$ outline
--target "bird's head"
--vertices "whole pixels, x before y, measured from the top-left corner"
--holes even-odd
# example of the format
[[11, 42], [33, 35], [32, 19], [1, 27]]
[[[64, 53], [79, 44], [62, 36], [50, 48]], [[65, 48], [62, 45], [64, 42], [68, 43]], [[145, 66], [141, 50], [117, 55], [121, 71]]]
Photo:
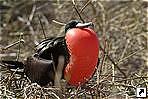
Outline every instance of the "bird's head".
[[94, 27], [94, 24], [92, 22], [84, 23], [79, 22], [81, 21], [76, 20], [72, 20], [66, 24], [65, 29], [65, 33], [69, 30], [73, 28], [83, 28], [91, 26]]

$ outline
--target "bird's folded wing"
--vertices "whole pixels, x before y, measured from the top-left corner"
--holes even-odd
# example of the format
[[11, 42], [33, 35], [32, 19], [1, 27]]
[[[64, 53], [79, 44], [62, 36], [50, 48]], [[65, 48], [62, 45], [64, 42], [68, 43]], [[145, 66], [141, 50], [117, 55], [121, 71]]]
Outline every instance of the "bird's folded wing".
[[62, 43], [64, 39], [64, 37], [60, 37], [52, 38], [54, 37], [47, 39], [46, 39], [39, 43], [40, 44], [36, 46], [36, 51], [39, 56], [40, 57], [44, 59], [48, 59], [51, 60], [52, 58], [51, 59], [51, 54], [55, 54], [53, 53], [55, 49], [55, 47], [56, 47], [60, 46], [58, 45], [61, 41]]

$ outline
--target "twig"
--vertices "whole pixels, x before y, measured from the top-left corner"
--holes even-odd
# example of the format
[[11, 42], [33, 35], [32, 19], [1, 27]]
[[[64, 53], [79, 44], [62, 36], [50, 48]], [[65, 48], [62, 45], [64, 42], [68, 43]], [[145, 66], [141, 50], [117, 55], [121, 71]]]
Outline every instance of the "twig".
[[9, 79], [6, 84], [7, 87], [9, 83], [11, 79], [12, 79], [19, 68], [17, 68], [11, 75]]
[[6, 50], [20, 43], [24, 43], [24, 40], [22, 39], [9, 45], [3, 48], [0, 49], [2, 50]]
[[126, 74], [118, 67], [120, 66], [117, 66], [117, 62], [116, 64], [113, 59], [112, 59], [102, 47], [100, 44], [100, 49], [106, 54], [107, 54], [107, 57], [118, 70], [122, 73], [125, 78], [127, 78]]
[[[102, 71], [102, 67], [104, 63], [104, 61], [106, 57], [106, 53], [103, 52], [103, 56], [101, 64], [99, 69], [99, 73], [100, 74], [96, 75], [100, 77], [97, 77], [97, 82], [99, 85], [99, 81], [101, 76], [100, 76]], [[104, 49], [106, 49], [106, 41], [104, 40], [105, 41], [104, 44]]]
[[67, 24], [54, 20], [51, 21], [53, 22], [60, 25], [65, 26]]
[[31, 22], [33, 18], [34, 14], [36, 10], [36, 5], [33, 5], [33, 7], [31, 13], [29, 17], [29, 22]]
[[76, 6], [76, 4], [74, 0], [72, 0], [72, 2], [73, 6], [79, 17], [82, 22], [85, 23], [85, 22], [82, 17]]
[[[127, 84], [117, 83], [107, 83], [106, 85], [114, 86], [118, 86], [129, 87], [136, 89], [136, 86], [131, 85]], [[105, 84], [105, 83], [104, 82], [104, 84]]]
[[145, 79], [143, 78], [147, 79], [148, 77], [147, 76], [143, 77], [139, 76], [141, 77], [128, 78], [120, 80], [116, 80], [115, 82], [120, 82], [130, 80], [141, 79]]
[[[19, 41], [18, 45], [19, 43], [18, 50], [16, 61], [20, 60], [19, 59], [20, 53], [20, 43]], [[22, 38], [23, 39], [22, 35], [23, 37], [23, 33], [20, 33], [19, 40], [20, 42]]]
[[82, 13], [82, 12], [88, 5], [92, 0], [88, 0], [85, 5], [81, 8], [80, 13]]
[[[128, 41], [124, 44], [126, 44], [124, 49], [123, 50], [120, 58], [119, 61], [123, 59], [121, 58], [123, 58], [128, 47], [130, 42], [130, 40], [126, 40]], [[117, 62], [117, 64], [118, 64], [118, 63]]]
[[44, 39], [46, 39], [46, 34], [44, 30], [44, 29], [40, 16], [38, 14], [38, 18], [42, 29], [43, 36], [44, 34]]
[[[100, 68], [102, 69], [103, 64], [107, 54], [108, 53], [104, 50], [106, 50], [106, 42], [107, 44], [106, 39], [106, 34], [105, 21], [105, 15], [106, 14], [102, 13], [102, 20], [103, 20], [102, 24], [103, 22], [103, 29], [102, 27], [103, 31], [102, 30], [103, 34], [103, 41], [104, 45], [103, 58], [102, 63]], [[99, 2], [99, 6], [101, 6], [101, 8], [102, 12], [104, 12], [104, 8], [102, 4], [100, 3]], [[99, 76], [101, 73], [101, 69], [99, 72]], [[100, 75], [99, 78], [100, 80]], [[90, 2], [89, 0], [88, 2]], [[101, 45], [100, 44], [100, 46], [101, 46]], [[106, 52], [106, 53], [105, 54], [105, 52]]]
[[118, 61], [117, 64], [118, 64], [127, 59], [131, 57], [141, 51], [145, 49], [143, 48], [139, 50], [138, 50], [133, 53], [132, 53], [126, 57], [123, 58]]

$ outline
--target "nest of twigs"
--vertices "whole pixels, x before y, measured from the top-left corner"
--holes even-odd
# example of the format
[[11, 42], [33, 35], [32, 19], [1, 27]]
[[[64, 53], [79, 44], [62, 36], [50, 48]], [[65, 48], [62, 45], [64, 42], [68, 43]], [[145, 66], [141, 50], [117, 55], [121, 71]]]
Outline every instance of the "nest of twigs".
[[147, 26], [147, 12], [146, 14], [147, 6], [147, 2], [140, 0], [121, 1], [99, 0], [88, 0], [84, 1], [78, 0], [55, 0], [51, 1], [45, 0], [41, 1], [27, 0], [13, 0], [9, 1], [1, 0], [0, 6], [1, 12], [0, 13], [1, 18], [0, 47], [0, 58], [4, 60], [4, 59], [17, 60], [23, 61], [27, 56], [31, 55], [34, 51], [35, 44], [45, 38], [52, 36], [60, 36], [64, 35], [64, 24], [70, 20], [75, 19], [83, 20], [88, 21], [92, 21], [95, 25], [95, 31], [97, 32], [101, 47], [100, 50], [100, 63], [96, 72], [92, 79], [84, 85], [76, 88], [71, 86], [67, 85], [65, 81], [61, 81], [61, 89], [55, 86], [51, 86], [41, 87], [36, 84], [31, 84], [28, 78], [23, 74], [18, 74], [9, 70], [2, 63], [0, 70], [1, 79], [0, 84], [0, 99], [18, 98], [22, 98], [37, 99], [41, 98], [46, 99], [52, 99], [83, 98], [81, 99], [88, 98], [93, 99], [110, 98], [108, 99], [135, 98], [136, 96], [136, 87], [148, 87], [148, 67], [147, 58], [148, 54], [147, 49], [147, 34], [148, 30], [146, 24]]

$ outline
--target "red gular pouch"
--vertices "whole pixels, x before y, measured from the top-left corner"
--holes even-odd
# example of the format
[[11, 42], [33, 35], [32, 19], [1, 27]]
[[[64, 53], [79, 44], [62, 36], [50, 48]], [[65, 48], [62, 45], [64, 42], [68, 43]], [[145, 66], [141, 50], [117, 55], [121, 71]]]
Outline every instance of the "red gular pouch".
[[67, 81], [70, 85], [77, 86], [81, 85], [87, 82], [93, 75], [97, 66], [98, 59], [99, 53], [99, 42], [98, 38], [96, 34], [92, 29], [88, 28], [73, 28], [69, 30], [68, 30], [65, 37], [68, 50], [69, 50], [70, 57], [69, 62], [66, 67], [64, 71], [64, 76]]

